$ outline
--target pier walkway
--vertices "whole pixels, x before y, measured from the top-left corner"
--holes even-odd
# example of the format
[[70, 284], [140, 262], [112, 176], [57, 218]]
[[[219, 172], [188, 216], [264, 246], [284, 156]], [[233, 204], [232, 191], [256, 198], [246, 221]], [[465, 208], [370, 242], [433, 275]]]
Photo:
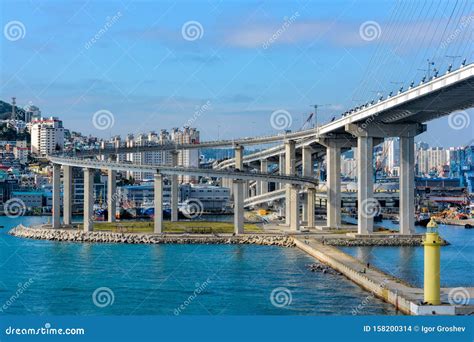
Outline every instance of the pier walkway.
[[[423, 305], [423, 289], [410, 286], [409, 284], [397, 278], [383, 272], [373, 267], [369, 268], [358, 260], [334, 247], [323, 244], [317, 238], [306, 236], [293, 236], [297, 247], [336, 270], [363, 288], [380, 298], [393, 305], [403, 313], [413, 315], [445, 315], [474, 314], [474, 305], [452, 305], [448, 303], [448, 293], [453, 289], [449, 288], [442, 288], [441, 293], [443, 304], [438, 306], [427, 305]], [[474, 297], [474, 288], [466, 288], [471, 302]], [[358, 308], [356, 307], [352, 309], [357, 312]]]

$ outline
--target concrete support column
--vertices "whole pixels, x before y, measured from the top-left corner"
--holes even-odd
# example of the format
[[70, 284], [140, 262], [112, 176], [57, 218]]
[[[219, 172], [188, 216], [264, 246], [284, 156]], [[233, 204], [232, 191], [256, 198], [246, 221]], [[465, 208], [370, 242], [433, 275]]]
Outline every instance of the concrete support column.
[[[240, 145], [235, 145], [234, 148], [234, 155], [235, 169], [242, 170], [243, 170], [243, 161], [244, 147]], [[234, 186], [233, 185], [233, 180], [229, 179], [230, 196], [233, 197]]]
[[296, 163], [295, 150], [295, 141], [291, 140], [285, 142], [285, 174], [288, 175], [295, 175], [295, 167]]
[[155, 172], [154, 177], [154, 233], [159, 234], [163, 232], [163, 178], [161, 174]]
[[[176, 175], [171, 175], [171, 197], [170, 201], [171, 207], [171, 221], [174, 222], [178, 221], [178, 204], [179, 200], [178, 191], [179, 193], [178, 176]], [[177, 166], [178, 164], [178, 153], [173, 151], [172, 156], [172, 166]]]
[[[313, 175], [313, 167], [312, 150], [310, 146], [303, 146], [302, 149], [302, 176], [307, 177], [312, 177]], [[308, 204], [307, 197], [308, 193], [304, 193], [303, 197], [302, 214], [302, 220], [308, 222], [307, 207], [308, 209], [307, 202]]]
[[313, 177], [313, 165], [312, 150], [310, 146], [303, 146], [302, 149], [302, 175], [306, 177]]
[[[295, 175], [295, 142], [291, 140], [285, 142], [285, 175]], [[291, 226], [291, 214], [290, 205], [292, 193], [291, 190], [291, 185], [286, 185], [286, 193], [285, 197], [286, 209], [286, 214], [285, 216], [286, 220], [286, 224]]]
[[307, 218], [306, 216], [307, 226], [310, 227], [314, 227], [315, 225], [315, 198], [316, 190], [313, 188], [309, 188], [307, 189], [306, 200], [306, 212]]
[[257, 190], [256, 192], [256, 187], [250, 187], [250, 196], [252, 197], [256, 196]]
[[290, 231], [298, 231], [299, 229], [299, 190], [298, 186], [294, 185], [289, 185], [289, 189], [290, 197], [289, 205], [287, 204], [288, 209], [289, 207], [289, 225]]
[[341, 148], [337, 146], [328, 146], [327, 149], [327, 199], [328, 203], [327, 212], [327, 228], [339, 228], [341, 224]]
[[[285, 160], [285, 156], [284, 154], [280, 154], [279, 157], [279, 175], [284, 175], [285, 173], [285, 164], [286, 166]], [[280, 183], [279, 182], [278, 188], [281, 189], [284, 187], [284, 184]]]
[[250, 192], [250, 184], [248, 180], [246, 182], [245, 180], [244, 187], [244, 199], [246, 199], [250, 197], [251, 197]]
[[243, 161], [244, 147], [240, 145], [238, 145], [234, 147], [235, 153], [235, 168], [241, 170], [243, 169]]
[[108, 218], [108, 222], [115, 222], [116, 204], [117, 199], [116, 188], [116, 181], [117, 171], [115, 170], [109, 169], [108, 171], [107, 186], [107, 190]]
[[233, 180], [234, 194], [234, 234], [240, 234], [244, 233], [244, 196], [243, 192], [244, 186], [244, 181], [240, 180]]
[[[263, 173], [267, 173], [268, 171], [268, 160], [266, 159], [262, 159], [260, 162], [260, 171]], [[260, 181], [260, 194], [264, 194], [268, 192], [268, 182], [264, 181]]]
[[94, 211], [93, 212], [94, 200], [94, 193], [93, 189], [94, 179], [94, 169], [86, 168], [84, 170], [84, 212], [83, 223], [84, 231], [87, 232], [93, 231]]
[[373, 216], [368, 211], [369, 207], [373, 206], [374, 197], [373, 196], [373, 138], [366, 136], [358, 136], [357, 141], [358, 146], [357, 155], [358, 190], [358, 234], [369, 234], [373, 233]]
[[400, 229], [401, 234], [415, 234], [414, 223], [415, 212], [414, 189], [414, 165], [415, 161], [414, 152], [414, 137], [400, 137], [400, 211], [399, 215]]
[[58, 164], [53, 164], [53, 179], [52, 183], [53, 187], [52, 199], [53, 203], [52, 204], [52, 228], [60, 228], [60, 182], [61, 166]]
[[63, 221], [64, 225], [70, 225], [72, 220], [72, 166], [68, 166], [64, 165], [63, 168]]

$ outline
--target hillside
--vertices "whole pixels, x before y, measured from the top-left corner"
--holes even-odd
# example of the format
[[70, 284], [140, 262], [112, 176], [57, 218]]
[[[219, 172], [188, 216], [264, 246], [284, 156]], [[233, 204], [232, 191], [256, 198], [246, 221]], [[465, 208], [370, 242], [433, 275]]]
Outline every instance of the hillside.
[[[11, 104], [0, 100], [0, 120], [2, 120], [9, 119], [11, 115], [12, 109], [12, 108]], [[22, 108], [16, 107], [17, 118], [22, 119], [24, 119], [25, 112]]]

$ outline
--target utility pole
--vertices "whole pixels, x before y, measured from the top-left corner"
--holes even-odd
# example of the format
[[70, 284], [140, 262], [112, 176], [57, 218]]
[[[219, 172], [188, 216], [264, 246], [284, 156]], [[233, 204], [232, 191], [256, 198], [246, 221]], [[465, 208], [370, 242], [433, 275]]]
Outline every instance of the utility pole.
[[11, 118], [12, 120], [16, 120], [16, 97], [12, 97], [12, 113]]
[[427, 72], [427, 77], [428, 81], [430, 80], [431, 76], [431, 66], [434, 66], [435, 64], [434, 62], [429, 59], [427, 59], [428, 66], [427, 69], [419, 69], [417, 70]]
[[314, 117], [314, 123], [313, 127], [316, 127], [316, 129], [318, 125], [318, 121], [317, 112], [318, 108], [326, 106], [328, 106], [331, 104], [313, 104], [315, 105], [310, 105], [313, 109], [314, 107], [314, 114], [313, 119]]

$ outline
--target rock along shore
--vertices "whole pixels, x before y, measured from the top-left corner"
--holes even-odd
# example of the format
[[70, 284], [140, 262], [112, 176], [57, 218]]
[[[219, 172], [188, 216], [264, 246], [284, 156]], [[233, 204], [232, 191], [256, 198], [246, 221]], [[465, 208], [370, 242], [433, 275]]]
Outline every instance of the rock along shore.
[[[332, 246], [348, 247], [367, 246], [422, 246], [422, 237], [413, 237], [405, 238], [407, 237], [399, 238], [382, 237], [378, 238], [354, 238], [350, 239], [346, 238], [330, 238], [322, 239], [321, 243]], [[446, 240], [442, 240], [442, 245], [450, 245]]]
[[294, 238], [287, 236], [251, 235], [231, 236], [214, 236], [208, 235], [204, 236], [174, 235], [170, 234], [166, 235], [131, 233], [120, 233], [100, 231], [86, 232], [80, 230], [27, 227], [20, 225], [9, 231], [9, 234], [17, 237], [55, 241], [77, 242], [100, 243], [115, 243], [138, 244], [247, 244], [266, 245], [286, 247], [295, 247]]

